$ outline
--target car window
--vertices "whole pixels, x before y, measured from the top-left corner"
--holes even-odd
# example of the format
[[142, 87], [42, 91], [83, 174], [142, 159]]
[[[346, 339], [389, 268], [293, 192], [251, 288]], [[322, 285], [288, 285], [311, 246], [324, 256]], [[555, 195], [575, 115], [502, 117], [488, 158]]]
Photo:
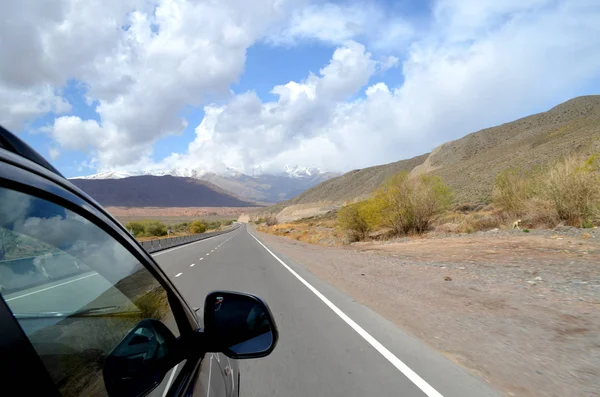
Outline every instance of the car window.
[[0, 292], [45, 365], [49, 373], [63, 396], [101, 396], [106, 394], [102, 373], [105, 359], [142, 319], [154, 319], [162, 321], [175, 335], [179, 334], [165, 291], [148, 270], [123, 246], [100, 228], [83, 217], [54, 203], [16, 191], [0, 187]]

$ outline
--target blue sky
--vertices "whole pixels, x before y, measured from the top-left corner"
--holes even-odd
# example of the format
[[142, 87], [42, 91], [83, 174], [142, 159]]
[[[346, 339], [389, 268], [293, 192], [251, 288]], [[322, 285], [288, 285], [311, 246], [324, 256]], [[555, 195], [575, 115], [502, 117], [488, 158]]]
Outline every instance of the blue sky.
[[72, 9], [70, 0], [59, 0], [48, 10], [42, 10], [33, 3], [6, 4], [4, 14], [17, 23], [0, 26], [0, 34], [9, 39], [0, 46], [0, 123], [14, 131], [51, 161], [68, 177], [115, 169], [130, 170], [182, 167], [218, 171], [231, 167], [247, 172], [257, 167], [275, 173], [287, 164], [319, 167], [325, 170], [341, 171], [403, 159], [429, 151], [439, 144], [477, 130], [546, 109], [574, 96], [598, 92], [600, 77], [600, 7], [592, 2], [541, 0], [531, 2], [475, 0], [335, 2], [287, 1], [281, 2], [259, 1], [249, 10], [240, 2], [95, 1]]

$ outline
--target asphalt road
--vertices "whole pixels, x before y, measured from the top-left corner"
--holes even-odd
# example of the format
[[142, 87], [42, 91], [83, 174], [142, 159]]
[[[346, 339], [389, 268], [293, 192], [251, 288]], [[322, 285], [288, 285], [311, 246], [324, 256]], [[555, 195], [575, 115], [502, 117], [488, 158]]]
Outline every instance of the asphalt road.
[[[154, 257], [193, 307], [202, 307], [206, 295], [212, 290], [234, 290], [256, 294], [268, 303], [276, 320], [280, 336], [278, 345], [273, 353], [265, 358], [241, 362], [241, 396], [337, 396], [480, 397], [501, 395], [486, 384], [417, 339], [408, 335], [381, 316], [314, 276], [301, 265], [264, 246], [244, 224], [238, 230], [194, 243], [153, 254]], [[96, 273], [91, 272], [5, 296], [14, 312], [34, 310], [41, 312], [59, 306], [65, 311], [78, 309], [86, 299], [92, 300], [111, 285]]]
[[262, 245], [245, 225], [236, 231], [154, 255], [157, 261], [193, 306], [202, 307], [207, 292], [219, 289], [243, 291], [259, 295], [269, 304], [279, 328], [280, 337], [278, 346], [270, 356], [262, 359], [243, 361], [240, 365], [242, 373], [241, 390], [243, 396], [338, 396], [477, 397], [502, 395], [485, 383], [421, 342], [410, 336], [382, 317], [314, 276], [301, 265]]

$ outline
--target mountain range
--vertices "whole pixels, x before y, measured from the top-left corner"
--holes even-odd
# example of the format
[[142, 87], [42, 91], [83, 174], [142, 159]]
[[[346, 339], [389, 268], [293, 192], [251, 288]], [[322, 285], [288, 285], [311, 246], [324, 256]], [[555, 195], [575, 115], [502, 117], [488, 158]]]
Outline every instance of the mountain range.
[[[284, 166], [283, 171], [277, 174], [262, 174], [251, 176], [229, 168], [223, 173], [208, 172], [201, 169], [181, 168], [164, 169], [144, 171], [124, 171], [114, 170], [86, 176], [71, 178], [72, 182], [97, 199], [102, 205], [127, 206], [168, 206], [179, 207], [181, 200], [159, 200], [161, 205], [155, 203], [149, 198], [154, 196], [147, 191], [143, 196], [132, 196], [128, 185], [135, 186], [139, 188], [146, 182], [165, 184], [166, 179], [159, 178], [166, 177], [196, 180], [204, 182], [202, 186], [215, 191], [208, 197], [212, 197], [216, 194], [224, 194], [245, 203], [245, 205], [229, 205], [232, 199], [224, 197], [223, 205], [192, 204], [188, 206], [239, 206], [254, 205], [258, 203], [275, 203], [292, 198], [306, 190], [339, 174], [328, 172], [324, 172], [314, 167]], [[183, 182], [179, 185], [189, 188], [190, 181]], [[170, 185], [175, 184], [174, 179], [168, 179]], [[203, 199], [197, 203], [207, 202]]]
[[104, 206], [135, 207], [244, 207], [257, 206], [256, 202], [245, 201], [208, 182], [194, 178], [169, 176], [140, 175], [114, 179], [74, 179], [70, 181], [87, 193]]
[[437, 175], [454, 190], [457, 203], [489, 203], [496, 175], [508, 167], [530, 170], [553, 162], [571, 153], [591, 154], [600, 152], [600, 94], [575, 98], [558, 105], [545, 112], [532, 115], [507, 123], [468, 134], [462, 138], [447, 142], [422, 155], [392, 163], [354, 170], [326, 181], [302, 193], [296, 197], [267, 209], [277, 213], [280, 220], [287, 220], [319, 214], [340, 206], [345, 203], [366, 198], [387, 178], [399, 171], [409, 172], [411, 176], [426, 174]]

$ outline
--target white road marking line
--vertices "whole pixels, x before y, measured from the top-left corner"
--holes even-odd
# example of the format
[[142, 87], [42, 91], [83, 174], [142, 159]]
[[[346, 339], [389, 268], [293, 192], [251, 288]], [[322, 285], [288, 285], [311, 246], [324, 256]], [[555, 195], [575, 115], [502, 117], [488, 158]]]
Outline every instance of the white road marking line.
[[191, 267], [195, 266], [195, 263], [193, 263], [189, 266]]
[[443, 397], [443, 396], [396, 356], [342, 311], [326, 297], [297, 273], [277, 256], [259, 240], [255, 236], [248, 232], [252, 237], [284, 267], [320, 299], [336, 314], [383, 356], [395, 367], [411, 381], [424, 393], [429, 397]]
[[209, 397], [210, 395], [210, 385], [211, 381], [212, 365], [213, 356], [212, 353], [210, 358], [209, 365], [209, 372], [208, 379], [207, 392], [206, 397]]
[[209, 256], [210, 254], [211, 253], [207, 253], [206, 256]]
[[48, 290], [68, 284], [87, 278], [97, 275], [99, 274], [97, 273], [92, 273], [94, 274], [89, 274], [85, 276], [80, 277], [76, 279], [65, 282], [41, 289], [15, 297], [10, 298], [5, 300], [7, 302], [21, 298], [35, 294], [41, 292]]
[[162, 397], [165, 397], [167, 394], [170, 386], [173, 380], [173, 378], [179, 364], [177, 364], [172, 370], [171, 374], [165, 387]]
[[200, 257], [202, 258], [199, 258], [199, 260], [203, 260], [205, 258]]
[[179, 273], [174, 276], [174, 277], [178, 277], [182, 275], [182, 273]]

